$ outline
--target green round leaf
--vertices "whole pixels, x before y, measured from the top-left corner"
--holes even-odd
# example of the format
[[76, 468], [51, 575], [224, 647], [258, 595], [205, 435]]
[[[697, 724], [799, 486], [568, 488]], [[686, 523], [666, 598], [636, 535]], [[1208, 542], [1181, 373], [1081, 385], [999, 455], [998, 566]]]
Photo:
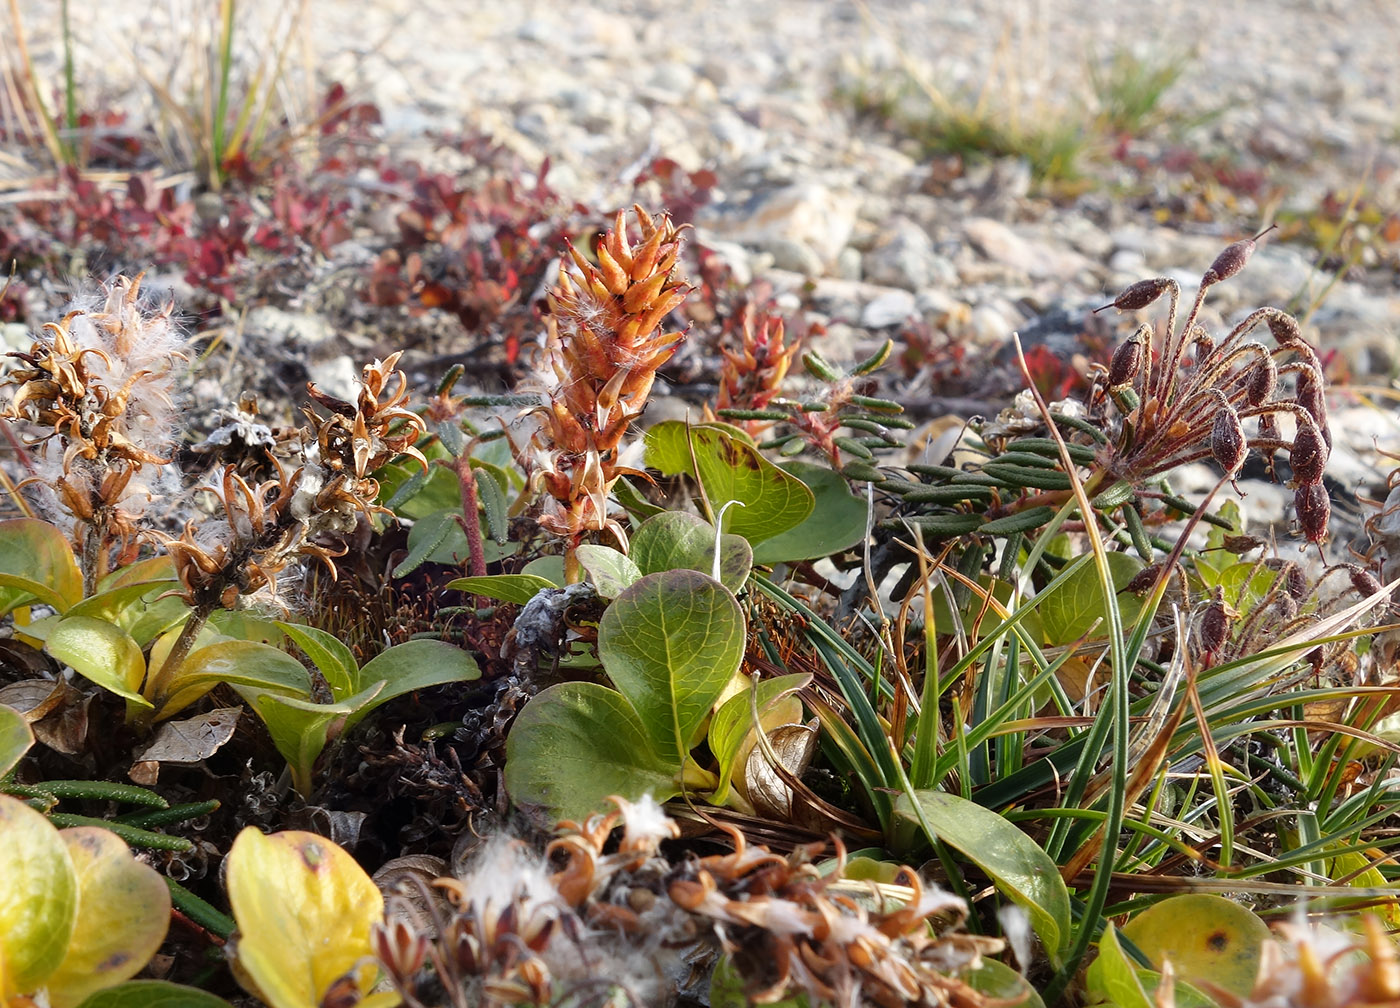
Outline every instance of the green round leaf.
[[633, 561], [626, 555], [611, 547], [593, 544], [582, 544], [576, 549], [577, 558], [600, 597], [611, 600], [641, 577], [641, 572]]
[[730, 500], [744, 503], [725, 512], [722, 529], [744, 537], [755, 544], [798, 526], [814, 509], [814, 496], [804, 483], [767, 460], [755, 447], [717, 425], [690, 426], [680, 421], [665, 421], [650, 428], [646, 433], [647, 463], [667, 473], [686, 472], [697, 478], [716, 513]]
[[521, 605], [526, 604], [542, 589], [559, 587], [556, 583], [546, 578], [527, 573], [509, 574], [459, 578], [447, 583], [447, 588]]
[[[1095, 620], [1099, 621], [1093, 632], [1095, 639], [1107, 636], [1106, 600], [1095, 563], [1087, 563], [1048, 593], [1038, 606], [1046, 641], [1053, 646], [1071, 643], [1088, 633]], [[1106, 556], [1118, 607], [1125, 627], [1133, 626], [1142, 605], [1142, 598], [1123, 591], [1127, 584], [1144, 566], [1138, 558], [1122, 553], [1110, 553]]]
[[692, 570], [673, 570], [645, 576], [622, 594], [606, 609], [599, 628], [599, 656], [610, 678], [635, 709], [658, 754], [670, 764], [681, 764], [696, 741], [710, 710], [741, 663], [745, 645], [745, 620], [733, 595], [721, 583]]
[[596, 683], [577, 682], [552, 685], [530, 700], [517, 717], [507, 737], [505, 783], [514, 803], [544, 807], [554, 819], [571, 819], [581, 823], [588, 815], [609, 808], [606, 798], [614, 793], [634, 801], [648, 792], [659, 802], [680, 793], [676, 781], [680, 761], [669, 762], [656, 754], [636, 712], [622, 695]]
[[[0, 957], [10, 989], [23, 993], [35, 991], [63, 959], [75, 924], [78, 895], [77, 876], [66, 844], [44, 816], [15, 798], [0, 794], [0, 886]], [[0, 989], [0, 999], [8, 992]]]
[[[677, 511], [667, 511], [648, 519], [642, 523], [633, 536], [630, 548], [631, 559], [642, 574], [653, 574], [671, 570], [685, 568], [713, 575], [715, 556], [715, 528], [697, 516]], [[719, 582], [736, 594], [743, 586], [753, 566], [753, 551], [746, 539], [738, 535], [726, 534], [720, 538], [719, 563]]]
[[782, 469], [802, 480], [814, 495], [815, 507], [809, 516], [794, 528], [761, 542], [754, 547], [754, 562], [764, 564], [822, 558], [844, 551], [862, 542], [866, 536], [867, 510], [865, 501], [851, 493], [847, 479], [825, 466], [796, 461], [783, 464]]

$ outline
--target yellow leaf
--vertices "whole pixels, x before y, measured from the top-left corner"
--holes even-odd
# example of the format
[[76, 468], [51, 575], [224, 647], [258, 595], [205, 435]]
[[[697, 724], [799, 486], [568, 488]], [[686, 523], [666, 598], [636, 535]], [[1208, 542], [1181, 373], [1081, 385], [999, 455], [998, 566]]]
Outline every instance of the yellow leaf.
[[383, 903], [379, 890], [349, 854], [327, 839], [308, 832], [289, 831], [266, 835], [249, 826], [239, 834], [227, 858], [227, 887], [238, 930], [232, 960], [235, 974], [244, 987], [274, 1008], [317, 1008], [330, 985], [351, 971], [361, 994], [367, 994], [375, 979], [375, 968], [359, 961], [370, 954], [370, 926], [382, 919]]
[[1189, 983], [1208, 981], [1234, 994], [1245, 996], [1252, 990], [1258, 970], [1262, 945], [1269, 937], [1268, 928], [1259, 917], [1232, 900], [1216, 895], [1195, 893], [1172, 896], [1150, 907], [1125, 924], [1121, 931], [1150, 961], [1154, 969], [1162, 970], [1163, 962], [1170, 959], [1177, 977]]
[[0, 1005], [17, 995], [35, 991], [63, 959], [74, 925], [77, 903], [77, 881], [69, 854], [57, 831], [44, 816], [15, 798], [0, 794]]
[[107, 829], [85, 827], [62, 830], [59, 835], [66, 845], [78, 878], [78, 913], [64, 960], [45, 982], [53, 1008], [73, 1008], [91, 994], [131, 978], [146, 965], [164, 940], [170, 917], [170, 891], [157, 871], [135, 859], [126, 843]]

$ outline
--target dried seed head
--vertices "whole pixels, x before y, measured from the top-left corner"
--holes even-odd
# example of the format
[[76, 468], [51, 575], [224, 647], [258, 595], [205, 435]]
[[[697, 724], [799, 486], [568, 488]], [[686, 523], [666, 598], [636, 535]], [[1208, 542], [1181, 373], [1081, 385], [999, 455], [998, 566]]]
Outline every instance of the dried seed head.
[[1114, 301], [1095, 310], [1095, 314], [1110, 307], [1125, 311], [1142, 309], [1154, 303], [1173, 283], [1171, 279], [1159, 277], [1136, 282], [1125, 289]]
[[1125, 586], [1124, 590], [1136, 595], [1143, 595], [1153, 587], [1161, 571], [1161, 563], [1154, 563], [1145, 567], [1132, 577]]
[[1247, 445], [1241, 423], [1233, 408], [1224, 404], [1216, 413], [1213, 424], [1210, 445], [1212, 455], [1228, 475], [1234, 475], [1242, 465], [1247, 453]]
[[1331, 445], [1331, 436], [1327, 426], [1327, 411], [1322, 378], [1314, 369], [1309, 368], [1300, 372], [1298, 377], [1295, 396], [1295, 402], [1312, 416], [1320, 429], [1323, 438], [1329, 449]]
[[1302, 570], [1296, 563], [1286, 562], [1281, 571], [1281, 575], [1287, 595], [1295, 601], [1300, 601], [1307, 595], [1309, 590], [1306, 578]]
[[1257, 240], [1274, 228], [1271, 226], [1250, 239], [1233, 243], [1225, 248], [1202, 276], [1202, 287], [1228, 279], [1243, 269], [1255, 249]]
[[1196, 325], [1191, 327], [1187, 337], [1195, 354], [1195, 361], [1199, 363], [1209, 358], [1215, 349], [1215, 341], [1204, 327]]
[[1289, 460], [1294, 480], [1300, 484], [1315, 484], [1320, 482], [1329, 451], [1324, 439], [1316, 423], [1306, 420], [1301, 422], [1294, 438], [1289, 454]]
[[1110, 388], [1116, 388], [1129, 384], [1137, 374], [1142, 360], [1142, 346], [1140, 338], [1135, 334], [1117, 348], [1111, 359], [1108, 375], [1108, 384]]
[[1353, 589], [1360, 595], [1367, 598], [1379, 593], [1383, 590], [1379, 581], [1369, 572], [1355, 564], [1347, 564], [1346, 567], [1348, 571]]
[[1292, 316], [1282, 312], [1276, 312], [1269, 316], [1268, 323], [1271, 333], [1280, 346], [1290, 346], [1296, 343], [1301, 343], [1302, 339], [1298, 323]]
[[1299, 486], [1296, 490], [1294, 502], [1300, 529], [1308, 541], [1318, 544], [1326, 537], [1331, 507], [1329, 495], [1321, 483], [1312, 483]]
[[1273, 397], [1277, 387], [1277, 366], [1270, 355], [1263, 353], [1247, 374], [1245, 382], [1246, 402], [1251, 407], [1263, 405]]
[[1242, 555], [1267, 544], [1264, 540], [1255, 536], [1244, 534], [1238, 535], [1227, 535], [1223, 537], [1222, 546], [1226, 551], [1236, 555]]
[[1230, 612], [1223, 595], [1223, 589], [1218, 585], [1210, 602], [1205, 609], [1198, 627], [1199, 636], [1202, 649], [1208, 652], [1218, 652], [1227, 639], [1230, 622]]

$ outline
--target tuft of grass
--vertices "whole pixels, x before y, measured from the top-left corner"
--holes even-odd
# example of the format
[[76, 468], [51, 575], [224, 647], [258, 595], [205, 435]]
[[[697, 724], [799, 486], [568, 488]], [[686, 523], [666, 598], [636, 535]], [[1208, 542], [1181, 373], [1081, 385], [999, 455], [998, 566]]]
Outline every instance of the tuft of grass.
[[1180, 79], [1195, 57], [1189, 50], [1144, 58], [1126, 47], [1118, 47], [1106, 61], [1092, 60], [1088, 63], [1088, 77], [1097, 106], [1100, 126], [1105, 132], [1115, 135], [1138, 135], [1168, 120], [1168, 111], [1163, 105], [1163, 98]]

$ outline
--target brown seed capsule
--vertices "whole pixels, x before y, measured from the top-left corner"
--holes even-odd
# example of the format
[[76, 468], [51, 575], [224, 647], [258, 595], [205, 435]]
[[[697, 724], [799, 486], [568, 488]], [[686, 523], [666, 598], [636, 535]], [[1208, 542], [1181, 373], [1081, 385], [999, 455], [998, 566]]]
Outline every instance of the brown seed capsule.
[[1247, 456], [1247, 444], [1239, 418], [1231, 407], [1224, 405], [1217, 411], [1213, 424], [1210, 445], [1212, 455], [1229, 476], [1237, 472]]
[[1296, 601], [1301, 601], [1307, 594], [1309, 589], [1306, 578], [1302, 570], [1296, 563], [1286, 562], [1282, 570], [1282, 576], [1284, 580], [1284, 586], [1288, 596]]
[[1202, 649], [1209, 652], [1218, 652], [1227, 639], [1230, 619], [1229, 609], [1224, 599], [1222, 587], [1217, 586], [1214, 590], [1214, 595], [1202, 615], [1198, 628], [1199, 637]]
[[1277, 384], [1277, 367], [1271, 356], [1265, 354], [1250, 368], [1245, 380], [1246, 401], [1250, 407], [1262, 405], [1270, 400], [1276, 390]]
[[1269, 315], [1268, 322], [1269, 328], [1277, 343], [1281, 346], [1288, 346], [1302, 340], [1298, 323], [1292, 316], [1281, 312]]
[[1154, 586], [1162, 568], [1160, 563], [1154, 563], [1143, 568], [1129, 580], [1123, 590], [1136, 595], [1143, 595]]
[[1246, 265], [1256, 246], [1257, 240], [1274, 228], [1272, 226], [1249, 239], [1236, 242], [1226, 247], [1202, 276], [1202, 286], [1207, 286], [1228, 279], [1237, 273]]
[[1346, 564], [1353, 589], [1360, 595], [1368, 598], [1382, 591], [1382, 584], [1369, 572], [1355, 564]]
[[1136, 282], [1125, 289], [1114, 301], [1095, 310], [1096, 313], [1111, 307], [1124, 311], [1136, 310], [1147, 307], [1157, 300], [1172, 284], [1171, 279], [1159, 277]]
[[1117, 388], [1126, 385], [1137, 375], [1142, 360], [1142, 345], [1140, 340], [1135, 334], [1116, 349], [1111, 359], [1108, 375], [1108, 384], [1110, 388]]
[[1300, 529], [1306, 538], [1311, 542], [1320, 544], [1326, 536], [1330, 517], [1331, 506], [1329, 495], [1320, 483], [1312, 483], [1299, 486], [1296, 490], [1294, 503]]
[[1267, 544], [1264, 540], [1255, 536], [1244, 534], [1238, 535], [1227, 535], [1223, 537], [1222, 546], [1227, 552], [1237, 555], [1242, 555]]
[[1315, 484], [1320, 482], [1328, 456], [1329, 450], [1317, 425], [1308, 421], [1301, 421], [1288, 454], [1294, 480], [1299, 484]]

